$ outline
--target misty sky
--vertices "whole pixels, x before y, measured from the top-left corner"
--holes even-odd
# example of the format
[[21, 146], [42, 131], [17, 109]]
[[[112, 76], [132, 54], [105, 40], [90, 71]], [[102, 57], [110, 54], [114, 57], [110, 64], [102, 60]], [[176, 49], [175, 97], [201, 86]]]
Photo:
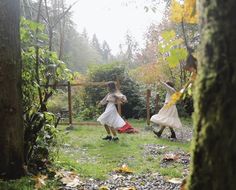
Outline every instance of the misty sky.
[[[154, 14], [152, 11], [145, 12], [144, 6], [147, 4], [148, 0], [84, 0], [79, 0], [77, 4], [72, 8], [73, 14], [73, 19], [77, 26], [77, 30], [81, 33], [85, 27], [90, 37], [90, 39], [95, 32], [101, 44], [105, 39], [110, 46], [113, 54], [117, 53], [119, 49], [119, 44], [124, 44], [124, 38], [127, 32], [133, 36], [138, 42], [140, 44], [144, 43], [143, 39], [143, 35], [147, 28], [151, 23], [159, 23], [162, 17], [163, 6], [160, 6]], [[77, 0], [67, 0], [67, 4], [71, 4]]]

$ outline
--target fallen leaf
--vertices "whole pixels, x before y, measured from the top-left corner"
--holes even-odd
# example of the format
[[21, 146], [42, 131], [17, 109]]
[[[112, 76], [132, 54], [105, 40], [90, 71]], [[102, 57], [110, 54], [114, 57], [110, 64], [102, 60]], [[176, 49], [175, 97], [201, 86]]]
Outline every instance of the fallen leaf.
[[165, 154], [164, 158], [162, 159], [165, 161], [175, 161], [179, 159], [179, 155], [178, 154], [168, 153], [170, 154]]
[[36, 190], [40, 189], [44, 186], [46, 185], [45, 179], [47, 179], [47, 176], [43, 175], [38, 175], [33, 177], [35, 181], [35, 188]]
[[174, 184], [181, 184], [183, 180], [179, 178], [173, 178], [167, 181]]
[[71, 188], [76, 187], [79, 185], [80, 185], [81, 182], [78, 176], [65, 176], [67, 177], [63, 177], [61, 180], [61, 181], [64, 185], [68, 187], [73, 187]]
[[123, 164], [120, 168], [116, 168], [114, 171], [118, 173], [133, 173], [133, 171], [125, 164]]
[[55, 177], [60, 179], [58, 180], [61, 181], [65, 186], [70, 187], [76, 187], [81, 184], [81, 181], [79, 177], [76, 173], [69, 171], [59, 170], [61, 171], [57, 171]]
[[99, 190], [108, 190], [110, 189], [106, 186], [103, 186], [99, 187]]
[[120, 188], [120, 190], [138, 190], [134, 187], [123, 187], [125, 188]]
[[180, 188], [180, 190], [186, 190], [187, 188], [187, 179], [185, 178], [182, 182]]

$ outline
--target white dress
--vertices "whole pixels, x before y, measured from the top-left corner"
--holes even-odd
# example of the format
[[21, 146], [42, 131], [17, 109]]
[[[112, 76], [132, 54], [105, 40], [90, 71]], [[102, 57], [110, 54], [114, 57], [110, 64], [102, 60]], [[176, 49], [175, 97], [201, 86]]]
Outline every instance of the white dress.
[[179, 118], [178, 113], [176, 106], [177, 105], [173, 105], [170, 107], [165, 107], [165, 106], [169, 101], [171, 97], [171, 95], [175, 92], [176, 92], [174, 88], [173, 88], [167, 84], [163, 82], [162, 83], [165, 88], [166, 88], [167, 92], [165, 99], [165, 104], [160, 110], [158, 113], [158, 114], [153, 115], [150, 120], [154, 123], [158, 124], [162, 126], [166, 126], [171, 127], [178, 128], [182, 127], [182, 124]]
[[100, 104], [104, 105], [107, 104], [105, 111], [101, 114], [97, 120], [99, 122], [103, 125], [107, 125], [110, 127], [117, 128], [115, 129], [123, 127], [125, 125], [125, 121], [123, 120], [119, 114], [115, 105], [117, 103], [117, 99], [126, 100], [126, 98], [123, 94], [119, 93], [108, 93], [103, 100], [100, 101]]

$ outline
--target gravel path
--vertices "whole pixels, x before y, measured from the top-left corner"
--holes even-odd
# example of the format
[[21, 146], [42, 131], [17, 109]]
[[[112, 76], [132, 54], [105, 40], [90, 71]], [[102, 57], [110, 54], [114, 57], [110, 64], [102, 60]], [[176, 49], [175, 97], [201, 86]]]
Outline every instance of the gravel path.
[[109, 179], [103, 181], [91, 179], [89, 179], [85, 181], [81, 181], [78, 185], [77, 187], [63, 187], [59, 190], [176, 190], [180, 189], [180, 185], [181, 181], [175, 181], [171, 182], [159, 174], [157, 173], [149, 174], [151, 173], [147, 174], [139, 175], [128, 174], [130, 175], [114, 174], [110, 175]]
[[110, 190], [123, 190], [127, 189], [140, 190], [176, 190], [180, 188], [180, 184], [176, 184], [168, 182], [164, 177], [156, 173], [157, 174], [153, 174], [133, 175], [127, 175], [115, 174], [111, 175], [109, 179], [105, 181], [100, 181], [90, 180], [90, 184], [86, 183], [82, 188], [82, 189], [91, 190], [96, 190], [102, 187], [106, 187]]
[[[163, 176], [158, 173], [134, 174], [136, 173], [128, 174], [112, 172], [109, 176], [107, 180], [98, 180], [90, 178], [91, 179], [83, 179], [78, 176], [72, 180], [72, 184], [76, 187], [70, 186], [64, 186], [59, 190], [179, 190], [183, 179], [172, 178], [172, 179]], [[189, 173], [190, 154], [187, 153], [180, 149], [172, 151], [168, 151], [168, 146], [155, 144], [146, 144], [143, 148], [144, 155], [149, 155], [155, 156], [160, 155], [164, 156], [160, 164], [162, 168], [163, 167], [167, 167], [174, 163], [181, 163], [184, 167], [183, 174], [184, 178]]]

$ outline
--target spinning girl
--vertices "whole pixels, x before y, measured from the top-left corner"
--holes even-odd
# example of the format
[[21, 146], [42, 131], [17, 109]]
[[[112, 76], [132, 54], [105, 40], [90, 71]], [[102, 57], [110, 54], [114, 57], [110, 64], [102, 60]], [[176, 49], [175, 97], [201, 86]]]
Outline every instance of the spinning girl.
[[125, 124], [125, 122], [121, 117], [117, 111], [116, 104], [120, 103], [124, 103], [127, 102], [126, 96], [122, 94], [122, 93], [118, 91], [114, 82], [108, 82], [107, 85], [109, 93], [101, 100], [99, 104], [102, 105], [107, 105], [105, 111], [101, 114], [97, 120], [98, 121], [105, 127], [107, 134], [107, 136], [103, 138], [103, 140], [116, 141], [120, 140], [119, 139], [117, 136], [116, 130], [119, 128], [123, 127]]
[[153, 132], [158, 136], [156, 137], [160, 137], [165, 128], [168, 127], [170, 130], [171, 134], [170, 138], [176, 139], [176, 135], [175, 132], [173, 128], [178, 128], [182, 127], [182, 124], [179, 118], [177, 109], [175, 104], [170, 107], [165, 107], [166, 103], [167, 105], [171, 98], [171, 96], [172, 94], [176, 92], [176, 91], [174, 88], [174, 87], [173, 83], [169, 82], [164, 82], [160, 81], [161, 83], [165, 88], [167, 92], [166, 94], [164, 106], [162, 107], [158, 113], [158, 114], [153, 115], [150, 120], [154, 123], [160, 125], [161, 128], [160, 129], [158, 132], [154, 131]]

